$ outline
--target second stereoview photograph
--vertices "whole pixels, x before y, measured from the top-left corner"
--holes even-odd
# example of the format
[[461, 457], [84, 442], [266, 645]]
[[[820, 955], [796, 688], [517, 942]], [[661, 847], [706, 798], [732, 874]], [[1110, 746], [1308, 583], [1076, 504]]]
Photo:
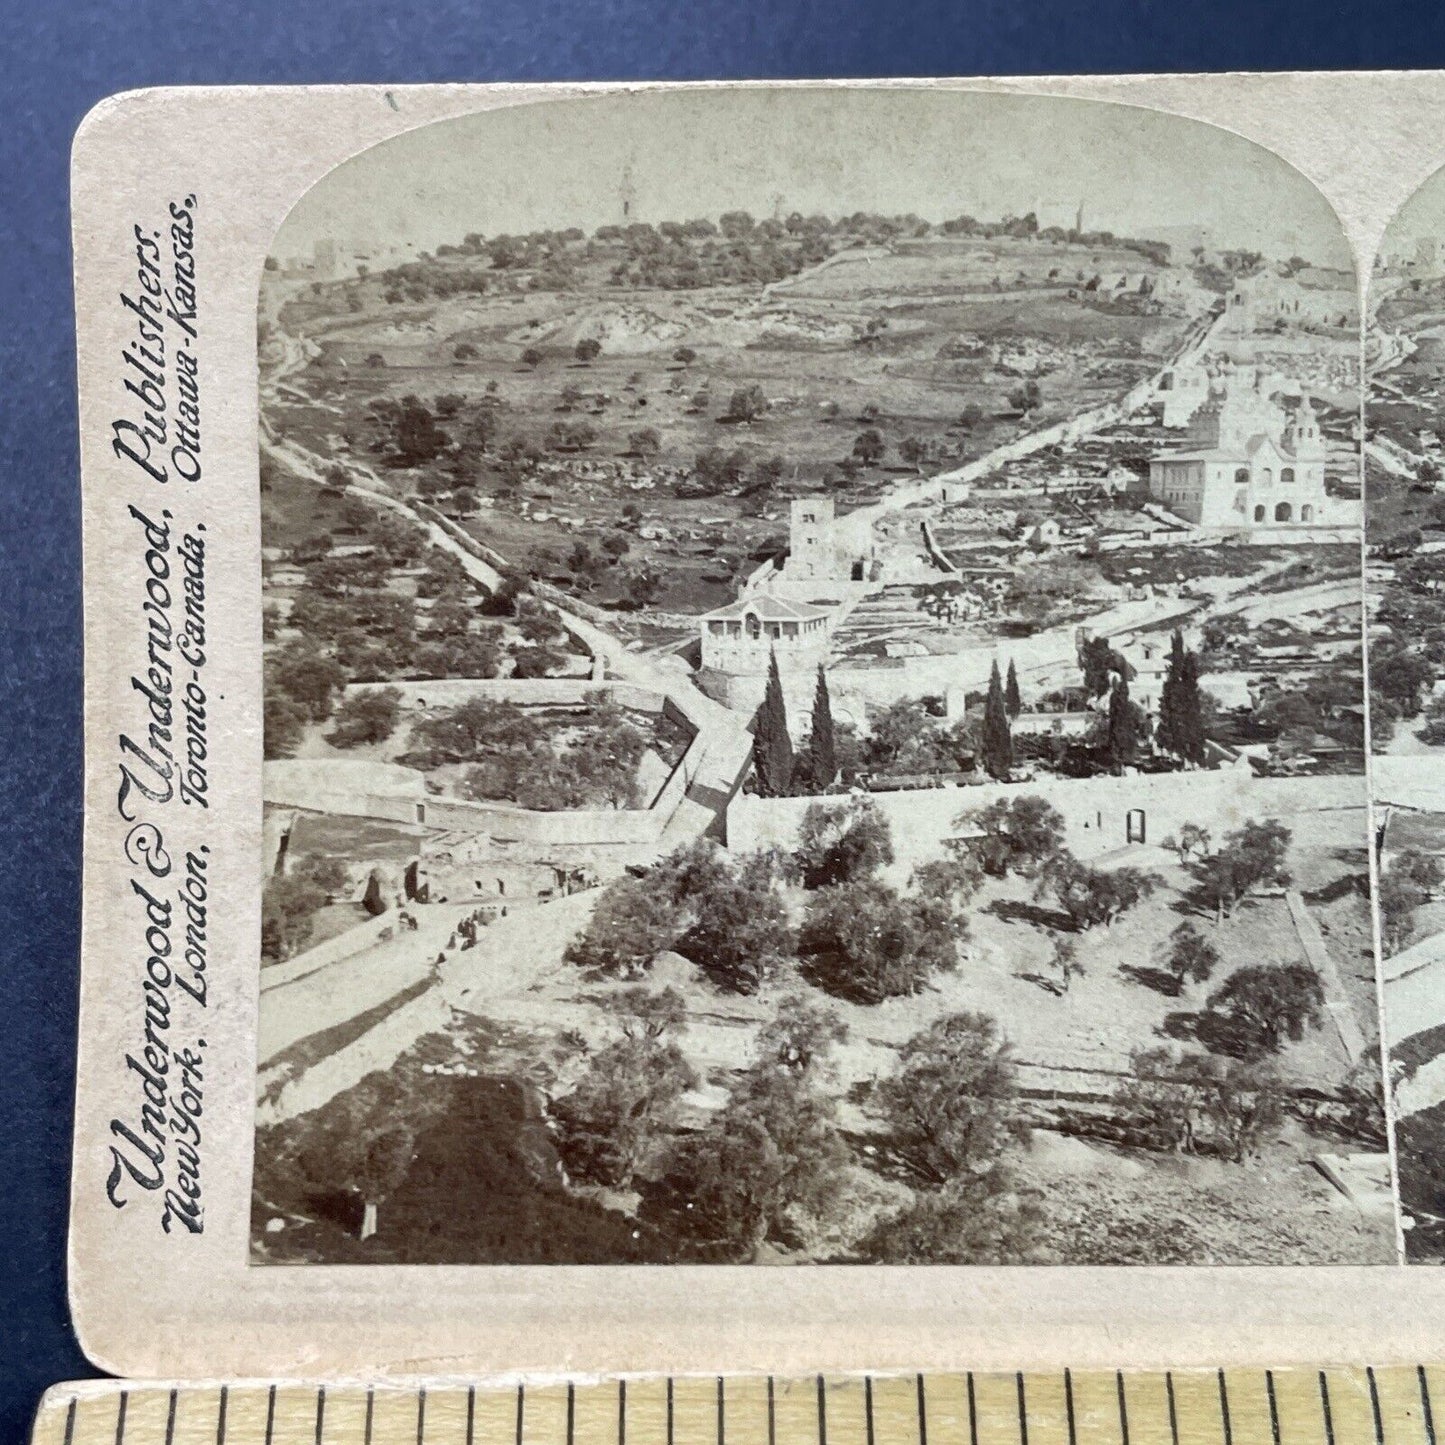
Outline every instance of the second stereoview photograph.
[[[1361, 329], [1352, 249], [1321, 193], [1269, 151], [1222, 130], [1134, 106], [963, 91], [746, 90], [601, 96], [462, 117], [410, 130], [339, 165], [298, 202], [275, 239], [258, 290], [265, 695], [264, 840], [252, 1264], [1391, 1264], [1397, 1259], [1372, 907], [1362, 575]], [[1375, 745], [1404, 760], [1445, 742], [1445, 706], [1429, 685], [1445, 658], [1436, 408], [1445, 372], [1445, 280], [1425, 233], [1380, 273], [1367, 475], [1387, 480], [1370, 520]], [[1435, 927], [1445, 839], [1411, 798], [1382, 827], [1395, 972]], [[1445, 998], [1390, 1009], [1398, 1089], [1429, 1093]], [[1409, 1189], [1416, 1251], [1445, 1220], [1445, 1178]]]
[[1445, 418], [1441, 414], [1445, 359], [1445, 178], [1439, 172], [1413, 195], [1389, 226], [1372, 270], [1366, 345], [1369, 373], [1364, 469], [1367, 492], [1367, 587], [1373, 796], [1378, 863], [1379, 935], [1404, 1246], [1408, 1260], [1445, 1263], [1445, 889], [1445, 515]]

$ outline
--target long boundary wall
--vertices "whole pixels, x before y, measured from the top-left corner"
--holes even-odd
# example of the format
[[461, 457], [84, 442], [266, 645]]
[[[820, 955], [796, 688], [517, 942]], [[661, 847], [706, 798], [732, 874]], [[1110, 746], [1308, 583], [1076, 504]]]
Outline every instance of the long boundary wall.
[[[956, 833], [955, 818], [998, 800], [1041, 795], [1064, 815], [1066, 844], [1079, 858], [1095, 858], [1128, 846], [1127, 816], [1133, 809], [1143, 809], [1147, 843], [1152, 848], [1189, 821], [1210, 827], [1216, 837], [1250, 819], [1279, 817], [1285, 821], [1293, 814], [1359, 809], [1362, 839], [1367, 798], [1365, 778], [1348, 776], [1299, 779], [1254, 778], [1244, 766], [1216, 770], [1008, 784], [988, 784], [868, 795], [890, 823], [900, 866], [937, 854], [938, 840]], [[841, 797], [766, 798], [745, 794], [735, 799], [729, 813], [729, 847], [741, 853], [771, 846], [794, 847], [803, 813], [814, 802], [842, 803]]]
[[419, 679], [395, 682], [357, 682], [344, 688], [345, 695], [370, 692], [390, 687], [397, 688], [411, 706], [456, 706], [478, 698], [499, 702], [509, 702], [521, 707], [579, 707], [602, 698], [633, 710], [656, 714], [664, 711], [665, 697], [657, 691], [637, 684], [620, 681], [597, 682], [582, 676], [554, 678], [520, 679]]

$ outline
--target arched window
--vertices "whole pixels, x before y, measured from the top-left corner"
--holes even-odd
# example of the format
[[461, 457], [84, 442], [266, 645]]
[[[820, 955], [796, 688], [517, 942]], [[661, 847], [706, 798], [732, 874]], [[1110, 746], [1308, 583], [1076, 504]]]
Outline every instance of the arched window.
[[1234, 479], [1236, 485], [1248, 486], [1250, 480], [1249, 468], [1239, 468], [1235, 470]]
[[1263, 468], [1261, 475], [1261, 484], [1265, 487], [1269, 487], [1273, 486], [1274, 476], [1272, 468]]
[[1312, 504], [1304, 504], [1301, 509], [1300, 520], [1305, 523], [1313, 522], [1314, 518], [1314, 508]]
[[1275, 522], [1289, 522], [1292, 517], [1292, 509], [1290, 504], [1286, 502], [1281, 502], [1275, 506], [1274, 517]]
[[1262, 505], [1257, 505], [1254, 509], [1253, 519], [1257, 523], [1263, 523], [1266, 519], [1266, 508]]
[[761, 636], [762, 630], [761, 621], [755, 613], [749, 613], [746, 618], [746, 631], [749, 638], [755, 639]]
[[1293, 484], [1295, 481], [1295, 472], [1293, 468], [1283, 468], [1280, 473], [1280, 480], [1282, 484]]

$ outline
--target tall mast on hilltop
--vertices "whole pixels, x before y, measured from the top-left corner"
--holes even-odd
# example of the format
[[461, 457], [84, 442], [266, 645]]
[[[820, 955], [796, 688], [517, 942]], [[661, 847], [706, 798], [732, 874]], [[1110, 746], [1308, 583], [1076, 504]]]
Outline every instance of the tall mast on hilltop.
[[636, 199], [636, 190], [633, 178], [632, 166], [629, 161], [624, 167], [618, 192], [621, 203], [622, 220], [626, 222], [631, 219], [633, 206]]

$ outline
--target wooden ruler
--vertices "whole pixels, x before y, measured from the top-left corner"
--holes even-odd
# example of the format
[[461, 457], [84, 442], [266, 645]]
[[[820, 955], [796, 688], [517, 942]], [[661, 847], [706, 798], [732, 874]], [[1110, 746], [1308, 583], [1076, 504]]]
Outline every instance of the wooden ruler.
[[47, 1393], [37, 1417], [32, 1445], [1438, 1445], [1433, 1399], [1445, 1410], [1445, 1367], [1417, 1367], [1147, 1372], [973, 1373], [862, 1377], [643, 1377], [574, 1383], [468, 1385], [464, 1382], [159, 1384], [106, 1381], [58, 1386]]

